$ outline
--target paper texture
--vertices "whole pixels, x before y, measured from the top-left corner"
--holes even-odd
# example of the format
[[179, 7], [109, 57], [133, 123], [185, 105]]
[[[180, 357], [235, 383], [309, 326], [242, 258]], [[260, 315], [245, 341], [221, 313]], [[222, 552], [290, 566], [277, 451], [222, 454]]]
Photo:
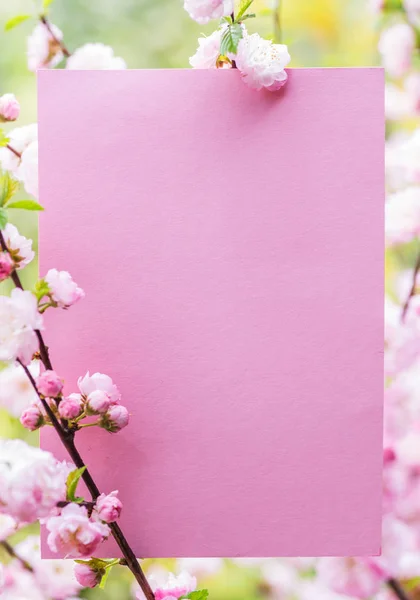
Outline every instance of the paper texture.
[[[66, 381], [66, 392], [76, 391], [76, 379], [87, 371], [108, 373], [120, 388], [131, 415], [130, 426], [117, 435], [90, 429], [77, 434], [78, 444], [103, 492], [118, 489], [124, 505], [121, 526], [140, 557], [373, 555], [380, 551], [383, 371], [383, 248], [384, 158], [383, 72], [379, 69], [291, 69], [289, 82], [281, 93], [255, 92], [243, 85], [238, 72], [177, 70], [72, 72], [39, 71], [40, 198], [46, 209], [40, 220], [40, 273], [54, 267], [69, 271], [86, 293], [86, 298], [68, 311], [48, 311], [46, 336], [55, 368]], [[42, 433], [42, 446], [65, 458], [53, 430]], [[113, 542], [108, 542], [103, 553], [118, 555]]]

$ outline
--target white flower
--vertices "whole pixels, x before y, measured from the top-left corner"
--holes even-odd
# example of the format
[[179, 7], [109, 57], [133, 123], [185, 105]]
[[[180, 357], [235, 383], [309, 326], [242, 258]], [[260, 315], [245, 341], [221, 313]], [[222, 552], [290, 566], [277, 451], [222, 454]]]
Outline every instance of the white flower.
[[383, 31], [381, 35], [378, 47], [379, 51], [382, 56], [383, 65], [389, 74], [394, 77], [400, 77], [410, 68], [412, 59], [413, 52], [415, 48], [415, 35], [411, 26], [405, 23], [398, 23]]
[[[221, 40], [224, 29], [223, 28], [215, 31], [208, 37], [202, 37], [198, 39], [198, 47], [195, 54], [189, 58], [190, 65], [194, 68], [203, 69], [217, 68], [217, 63], [220, 53]], [[231, 68], [231, 63], [224, 63], [223, 68]]]
[[403, 90], [388, 82], [385, 86], [385, 114], [387, 119], [392, 120], [399, 120], [405, 118], [412, 110], [414, 102], [411, 94], [407, 90]]
[[[37, 402], [38, 396], [26, 374], [20, 365], [11, 364], [0, 371], [0, 405], [15, 417], [19, 418], [24, 410], [32, 404]], [[40, 370], [39, 361], [33, 361], [29, 366], [29, 370], [34, 378], [38, 377]]]
[[390, 195], [385, 206], [385, 228], [387, 241], [390, 245], [406, 243], [420, 235], [420, 188], [416, 187], [412, 187]]
[[65, 271], [59, 271], [56, 269], [50, 269], [45, 276], [45, 280], [48, 284], [52, 297], [59, 307], [66, 308], [71, 306], [85, 296], [84, 291], [76, 285], [69, 273]]
[[94, 373], [91, 377], [89, 371], [88, 371], [85, 376], [79, 378], [77, 384], [80, 391], [84, 396], [88, 396], [93, 392], [98, 390], [107, 393], [113, 403], [117, 403], [121, 400], [121, 395], [117, 387], [109, 376], [101, 373]]
[[403, 4], [405, 9], [411, 18], [415, 18], [419, 17], [420, 11], [420, 0], [403, 0]]
[[287, 78], [287, 74], [284, 69], [290, 61], [290, 56], [286, 45], [274, 44], [270, 41], [262, 38], [256, 33], [249, 35], [244, 31], [244, 37], [239, 41], [236, 59], [236, 64], [241, 73], [242, 77], [247, 85], [256, 90], [260, 90], [264, 87], [270, 91], [275, 91], [281, 88], [286, 82]]
[[[13, 129], [8, 134], [9, 144], [18, 154], [22, 154], [28, 146], [38, 138], [38, 128], [36, 123], [29, 125]], [[2, 169], [10, 172], [15, 175], [21, 162], [21, 158], [6, 147], [0, 147], [0, 165]]]
[[72, 70], [120, 70], [126, 68], [126, 63], [122, 58], [114, 56], [114, 52], [112, 48], [101, 43], [89, 43], [77, 48], [67, 61], [66, 68]]
[[420, 128], [415, 130], [408, 140], [402, 143], [398, 149], [397, 158], [405, 180], [408, 183], [420, 183]]
[[29, 446], [21, 440], [0, 440], [0, 508], [2, 512], [10, 515], [21, 522], [33, 522], [38, 519], [48, 516], [57, 503], [66, 498], [66, 480], [72, 466], [66, 463], [61, 463], [56, 460], [51, 453]]
[[38, 141], [36, 140], [27, 147], [22, 154], [20, 166], [18, 168], [16, 174], [17, 179], [23, 182], [26, 191], [30, 194], [37, 198], [38, 196]]
[[29, 70], [34, 71], [40, 68], [53, 68], [62, 60], [63, 56], [62, 50], [59, 43], [63, 38], [63, 34], [61, 30], [53, 24], [49, 24], [52, 34], [44, 23], [39, 22], [34, 29], [32, 33], [28, 38], [27, 43], [27, 48], [28, 66]]
[[192, 19], [201, 24], [205, 24], [214, 19], [219, 19], [224, 16], [230, 15], [234, 10], [234, 0], [184, 0], [184, 7]]
[[18, 525], [15, 519], [8, 515], [0, 513], [0, 541], [4, 540], [11, 535], [16, 531]]
[[32, 249], [32, 240], [25, 237], [19, 233], [16, 227], [12, 224], [8, 223], [2, 232], [7, 247], [15, 263], [15, 268], [19, 270], [29, 264], [33, 259], [35, 255], [34, 251]]
[[38, 311], [36, 298], [31, 292], [18, 289], [14, 289], [10, 297], [4, 296], [0, 296], [0, 361], [11, 361], [19, 359], [26, 365], [30, 363], [33, 355], [38, 349], [38, 344], [37, 337], [34, 330], [43, 328], [43, 320]]

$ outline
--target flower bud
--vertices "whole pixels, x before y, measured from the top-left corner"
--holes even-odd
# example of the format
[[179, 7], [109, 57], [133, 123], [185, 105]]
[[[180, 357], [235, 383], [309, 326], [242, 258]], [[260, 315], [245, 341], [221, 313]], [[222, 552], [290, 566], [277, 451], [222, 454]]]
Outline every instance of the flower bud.
[[14, 94], [8, 93], [0, 97], [0, 122], [15, 121], [18, 117], [20, 113], [20, 106]]
[[86, 588], [93, 588], [100, 584], [101, 580], [105, 573], [105, 569], [95, 568], [85, 563], [81, 563], [75, 565], [74, 573], [77, 580], [80, 585]]
[[3, 281], [9, 277], [12, 272], [14, 268], [14, 262], [9, 253], [7, 252], [0, 252], [0, 281]]
[[34, 431], [40, 428], [44, 423], [44, 417], [40, 410], [39, 406], [35, 404], [31, 404], [28, 408], [24, 410], [20, 418], [21, 423], [27, 430]]
[[88, 414], [105, 414], [110, 407], [113, 403], [107, 392], [100, 390], [95, 390], [90, 393], [87, 397], [86, 408]]
[[102, 417], [100, 424], [100, 426], [110, 432], [114, 433], [118, 432], [122, 429], [128, 425], [129, 419], [129, 415], [128, 411], [124, 406], [120, 405], [112, 405], [109, 409]]
[[45, 397], [52, 397], [54, 398], [60, 395], [63, 387], [63, 382], [55, 372], [51, 370], [45, 370], [36, 380], [37, 388], [39, 393]]
[[108, 495], [102, 494], [97, 499], [95, 508], [99, 519], [107, 523], [111, 523], [117, 520], [120, 516], [122, 509], [122, 503], [118, 497], [117, 498], [118, 491], [114, 491]]
[[72, 393], [61, 401], [58, 406], [58, 411], [60, 415], [63, 419], [69, 420], [77, 418], [81, 414], [83, 410], [83, 401], [81, 395], [76, 393]]

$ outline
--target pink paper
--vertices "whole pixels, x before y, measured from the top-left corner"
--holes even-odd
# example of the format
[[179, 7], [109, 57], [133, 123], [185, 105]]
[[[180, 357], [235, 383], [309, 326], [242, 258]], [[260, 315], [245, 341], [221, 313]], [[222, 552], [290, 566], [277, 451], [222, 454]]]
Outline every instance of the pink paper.
[[[287, 87], [281, 93], [255, 92], [243, 85], [238, 72], [177, 70], [73, 72], [61, 70], [39, 72], [40, 199], [47, 209], [40, 219], [41, 275], [52, 267], [70, 271], [87, 296], [68, 312], [48, 310], [46, 335], [55, 368], [67, 381], [66, 392], [75, 391], [77, 378], [88, 370], [109, 373], [120, 387], [131, 414], [131, 425], [118, 435], [89, 429], [77, 435], [79, 446], [102, 490], [119, 489], [124, 508], [121, 524], [139, 557], [330, 555], [376, 555], [380, 550], [383, 371], [383, 146], [384, 130], [382, 69], [292, 69]], [[43, 446], [64, 457], [53, 431], [42, 433]], [[113, 542], [108, 542], [103, 554], [118, 555]]]

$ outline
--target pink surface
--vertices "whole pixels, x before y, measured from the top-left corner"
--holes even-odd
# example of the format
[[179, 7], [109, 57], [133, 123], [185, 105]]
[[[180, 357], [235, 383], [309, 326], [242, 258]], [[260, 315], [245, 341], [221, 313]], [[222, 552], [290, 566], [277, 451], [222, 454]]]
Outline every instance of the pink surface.
[[[109, 373], [120, 387], [132, 415], [130, 427], [117, 435], [90, 429], [79, 434], [80, 447], [103, 491], [118, 489], [125, 506], [121, 524], [139, 557], [204, 556], [367, 555], [380, 551], [383, 369], [383, 71], [378, 69], [293, 69], [284, 92], [273, 94], [246, 89], [237, 72], [180, 70], [96, 72], [39, 71], [40, 169], [41, 202], [48, 208], [40, 221], [41, 274], [53, 266], [70, 271], [87, 293], [86, 299], [67, 312], [49, 311], [47, 337], [55, 368], [67, 381], [67, 392], [75, 390], [77, 377], [88, 370]], [[64, 456], [52, 431], [42, 435], [42, 445]], [[118, 554], [111, 542], [105, 547], [108, 555]]]

